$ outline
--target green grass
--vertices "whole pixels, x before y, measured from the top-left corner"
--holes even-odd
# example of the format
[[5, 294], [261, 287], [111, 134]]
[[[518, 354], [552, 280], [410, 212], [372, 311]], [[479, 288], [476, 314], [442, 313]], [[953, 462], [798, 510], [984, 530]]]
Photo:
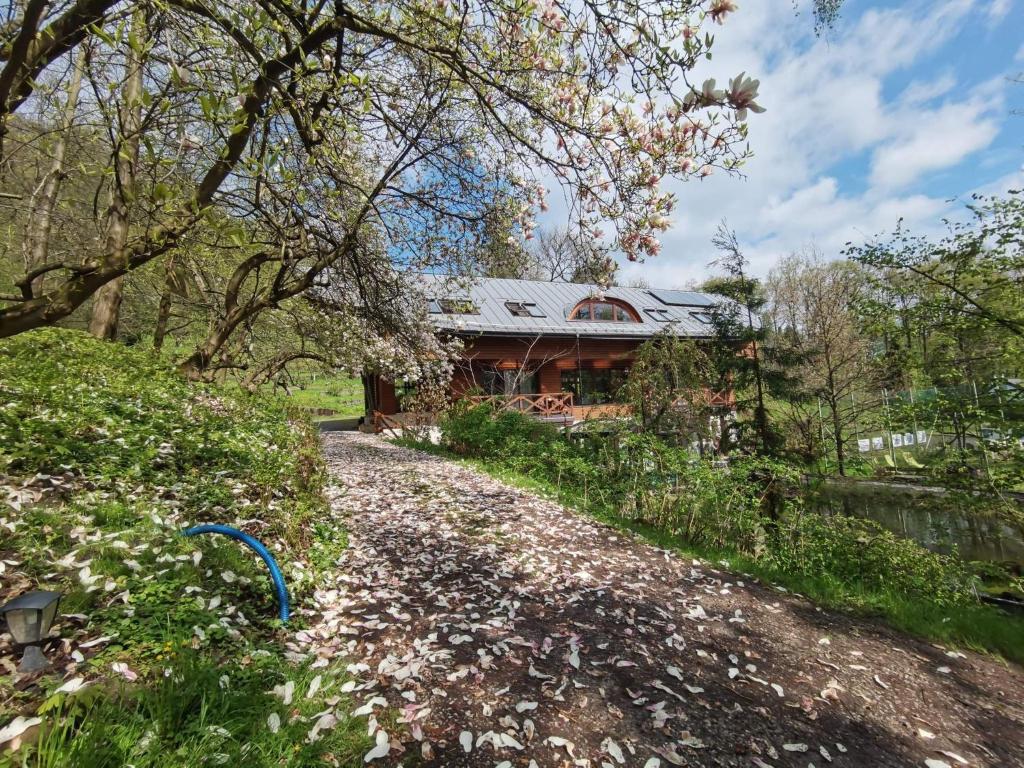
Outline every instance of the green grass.
[[[304, 624], [300, 614], [284, 629], [278, 620], [271, 582], [264, 564], [238, 543], [216, 535], [184, 539], [179, 531], [200, 521], [232, 524], [252, 532], [271, 549], [285, 573], [293, 606], [315, 607], [311, 594], [333, 567], [347, 543], [343, 527], [331, 518], [322, 490], [326, 479], [316, 429], [284, 398], [250, 394], [237, 387], [200, 386], [186, 381], [147, 352], [97, 340], [75, 331], [47, 329], [0, 341], [0, 475], [4, 484], [17, 488], [39, 473], [60, 477], [63, 486], [18, 510], [0, 509], [13, 534], [0, 536], [0, 558], [9, 563], [3, 576], [5, 593], [45, 587], [62, 591], [61, 615], [59, 636], [86, 657], [77, 663], [59, 649], [48, 652], [56, 667], [33, 686], [18, 686], [10, 675], [0, 677], [0, 727], [16, 715], [42, 717], [38, 741], [12, 754], [0, 752], [0, 765], [161, 768], [182, 765], [306, 766], [332, 755], [337, 765], [357, 765], [370, 745], [364, 722], [342, 721], [317, 740], [307, 740], [313, 714], [333, 709], [342, 714], [354, 707], [339, 690], [347, 678], [341, 658], [318, 671], [286, 660], [284, 643]], [[91, 683], [73, 694], [57, 694], [63, 672]], [[296, 684], [295, 700], [287, 708], [270, 691], [290, 680]], [[321, 675], [321, 689], [307, 699], [305, 693], [313, 676]], [[266, 723], [272, 712], [282, 719], [276, 734]], [[80, 644], [101, 636], [109, 640], [84, 650]], [[125, 664], [132, 682], [113, 668]]]
[[[166, 674], [148, 686], [117, 685], [104, 690], [87, 688], [72, 696], [56, 693], [40, 707], [47, 720], [32, 750], [23, 750], [23, 763], [14, 759], [11, 764], [47, 768], [118, 768], [129, 765], [163, 768], [208, 764], [275, 766], [304, 766], [323, 763], [330, 754], [338, 765], [359, 765], [368, 746], [362, 719], [345, 719], [324, 731], [322, 739], [310, 741], [306, 739], [324, 705], [324, 697], [339, 693], [340, 677], [305, 668], [292, 669], [287, 677], [272, 659], [257, 658], [244, 665], [217, 665], [204, 655], [188, 649], [168, 665]], [[283, 685], [288, 680], [295, 684], [294, 698], [289, 705], [270, 693], [274, 685]], [[305, 694], [319, 675], [322, 694], [307, 699]], [[281, 719], [276, 734], [267, 724], [272, 714]]]
[[304, 408], [330, 409], [335, 411], [334, 418], [346, 418], [362, 416], [364, 411], [363, 387], [359, 379], [341, 375], [319, 377], [315, 380], [307, 380], [291, 388], [289, 398], [290, 402], [297, 406]]
[[572, 489], [513, 471], [497, 462], [456, 456], [441, 446], [405, 443], [411, 447], [471, 466], [504, 482], [558, 502], [618, 530], [635, 533], [653, 545], [676, 552], [684, 556], [724, 563], [732, 570], [753, 576], [809, 598], [820, 605], [872, 621], [878, 621], [905, 632], [929, 640], [997, 655], [1014, 662], [1024, 664], [1024, 618], [1012, 616], [983, 604], [944, 606], [827, 575], [811, 576], [778, 570], [734, 551], [700, 546], [647, 524], [622, 518], [611, 506], [592, 503], [584, 506], [578, 493]]

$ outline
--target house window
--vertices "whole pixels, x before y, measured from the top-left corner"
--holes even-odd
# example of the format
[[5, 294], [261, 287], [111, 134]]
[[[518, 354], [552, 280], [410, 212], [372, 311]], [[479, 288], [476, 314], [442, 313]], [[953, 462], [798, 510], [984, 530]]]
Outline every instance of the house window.
[[544, 313], [539, 309], [535, 303], [520, 301], [510, 301], [505, 301], [505, 305], [512, 315], [518, 317], [545, 317]]
[[537, 394], [537, 379], [535, 371], [520, 369], [485, 369], [482, 373], [482, 389], [487, 395], [510, 396], [521, 394]]
[[639, 316], [630, 308], [626, 305], [615, 301], [587, 299], [577, 305], [569, 315], [570, 320], [598, 322], [640, 322]]
[[703, 324], [709, 325], [713, 323], [713, 319], [710, 313], [704, 312], [690, 312], [691, 317]]
[[663, 309], [648, 308], [643, 311], [657, 322], [670, 322], [672, 319], [667, 310]]
[[437, 299], [436, 302], [442, 314], [459, 314], [472, 315], [479, 314], [479, 308], [468, 298], [460, 298], [447, 298]]
[[413, 398], [415, 398], [419, 391], [418, 383], [414, 381], [399, 380], [395, 382], [395, 394], [401, 409], [405, 410], [407, 404], [411, 402]]
[[595, 369], [563, 370], [561, 374], [561, 390], [567, 392], [572, 392], [574, 396], [574, 403], [578, 405], [591, 405], [618, 402], [618, 395], [628, 376], [628, 369], [621, 368]]

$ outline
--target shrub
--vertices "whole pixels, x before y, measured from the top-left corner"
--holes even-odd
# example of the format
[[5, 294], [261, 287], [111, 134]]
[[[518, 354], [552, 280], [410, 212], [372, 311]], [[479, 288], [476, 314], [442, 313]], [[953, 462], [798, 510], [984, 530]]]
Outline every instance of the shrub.
[[972, 577], [966, 565], [957, 558], [932, 552], [909, 540], [901, 538], [872, 521], [841, 516], [827, 517], [811, 514], [793, 516], [785, 520], [764, 556], [765, 563], [784, 572], [808, 576], [827, 575], [846, 583], [861, 585], [869, 589], [926, 599], [940, 605], [963, 604], [972, 598]]
[[517, 411], [496, 411], [489, 405], [474, 405], [464, 400], [456, 403], [441, 420], [443, 445], [458, 455], [467, 456], [492, 457], [499, 455], [514, 455], [532, 445], [541, 451], [559, 438], [557, 429], [551, 425], [536, 420]]
[[966, 602], [972, 596], [972, 578], [960, 559], [933, 553], [872, 523], [848, 517], [826, 517], [805, 513], [800, 495], [800, 470], [784, 462], [758, 458], [739, 459], [726, 468], [715, 467], [684, 449], [668, 445], [653, 434], [614, 430], [580, 436], [570, 441], [558, 438], [554, 430], [519, 413], [495, 414], [491, 408], [460, 405], [442, 422], [443, 444], [458, 455], [474, 457], [552, 485], [584, 508], [608, 512], [622, 519], [639, 522], [703, 547], [738, 552], [782, 573], [826, 578], [894, 594], [923, 598], [940, 605]]

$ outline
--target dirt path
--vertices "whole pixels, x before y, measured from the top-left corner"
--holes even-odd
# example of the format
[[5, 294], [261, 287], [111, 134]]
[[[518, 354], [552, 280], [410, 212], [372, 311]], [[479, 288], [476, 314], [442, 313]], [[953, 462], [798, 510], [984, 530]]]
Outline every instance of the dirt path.
[[[324, 653], [348, 652], [362, 682], [353, 693], [373, 729], [380, 727], [375, 763], [450, 766], [760, 766], [1024, 766], [1024, 673], [976, 655], [955, 653], [823, 611], [806, 601], [702, 563], [676, 557], [461, 466], [351, 432], [325, 435], [328, 464], [336, 482], [335, 511], [349, 516], [351, 547], [339, 572], [338, 591], [323, 594], [324, 622], [306, 637]], [[386, 723], [384, 702], [406, 724]]]

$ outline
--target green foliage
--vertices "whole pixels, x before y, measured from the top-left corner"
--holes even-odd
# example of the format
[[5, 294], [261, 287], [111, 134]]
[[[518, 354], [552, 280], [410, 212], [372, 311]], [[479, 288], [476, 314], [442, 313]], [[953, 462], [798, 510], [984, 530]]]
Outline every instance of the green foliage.
[[768, 564], [783, 572], [808, 576], [828, 575], [846, 583], [858, 584], [865, 589], [927, 600], [939, 606], [962, 605], [970, 602], [972, 578], [969, 569], [958, 559], [928, 551], [912, 541], [898, 537], [872, 521], [843, 516], [829, 517], [809, 513], [786, 521], [779, 535], [775, 536], [765, 559]]
[[459, 455], [475, 458], [551, 485], [590, 508], [603, 508], [623, 519], [639, 522], [703, 547], [737, 551], [784, 573], [822, 575], [894, 594], [928, 599], [939, 605], [966, 604], [972, 595], [972, 578], [960, 560], [928, 551], [913, 542], [900, 539], [871, 523], [851, 518], [830, 518], [805, 513], [799, 496], [800, 472], [783, 462], [757, 456], [732, 462], [728, 469], [718, 468], [650, 434], [612, 431], [568, 441], [557, 437], [551, 428], [518, 413], [495, 414], [489, 407], [458, 406], [442, 425], [443, 445]]
[[[1024, 372], [1024, 191], [1012, 189], [1000, 196], [974, 196], [965, 219], [948, 223], [944, 237], [915, 236], [900, 225], [891, 235], [848, 247], [844, 255], [865, 269], [869, 288], [854, 307], [864, 330], [870, 334], [879, 364], [885, 369], [881, 386], [918, 391], [918, 397], [896, 402], [885, 416], [927, 425], [947, 443], [941, 463], [953, 470], [942, 482], [956, 482], [959, 477], [974, 485], [982, 478], [990, 489], [1009, 489], [1024, 482], [1024, 472], [1010, 447], [1024, 432], [1020, 379]], [[1002, 447], [989, 440], [991, 430], [1008, 443]], [[867, 399], [858, 393], [859, 403]]]
[[497, 412], [489, 406], [472, 406], [466, 401], [460, 401], [442, 418], [441, 427], [444, 438], [444, 445], [458, 455], [488, 457], [506, 453], [510, 455], [516, 450], [528, 449], [530, 445], [536, 445], [539, 449], [557, 439], [557, 430], [551, 425], [545, 424], [515, 411]]
[[[344, 531], [328, 517], [322, 490], [326, 478], [315, 430], [283, 401], [228, 388], [193, 385], [143, 351], [105, 342], [75, 331], [44, 329], [0, 342], [0, 471], [7, 485], [43, 490], [5, 521], [14, 526], [14, 535], [0, 539], [0, 557], [17, 566], [4, 573], [14, 589], [54, 588], [64, 592], [61, 612], [86, 618], [61, 622], [61, 636], [75, 643], [102, 636], [109, 639], [86, 650], [74, 673], [97, 682], [76, 694], [49, 700], [40, 711], [45, 723], [38, 748], [24, 747], [16, 756], [31, 766], [150, 766], [197, 765], [224, 760], [244, 765], [306, 765], [327, 751], [347, 760], [369, 747], [353, 724], [342, 724], [321, 742], [306, 743], [310, 722], [295, 720], [268, 695], [273, 685], [290, 679], [300, 686], [316, 673], [286, 662], [271, 581], [263, 564], [246, 549], [222, 537], [182, 538], [180, 530], [198, 521], [226, 523], [252, 530], [272, 550], [286, 575], [293, 604], [302, 605], [347, 544]], [[39, 706], [39, 689], [17, 690], [0, 682], [2, 709], [31, 715]], [[337, 667], [316, 670], [328, 680], [319, 694], [296, 705], [304, 716], [324, 709], [344, 678]], [[112, 664], [125, 664], [139, 682], [129, 684], [110, 672]], [[278, 711], [283, 727], [273, 735], [265, 725], [270, 711]], [[60, 683], [56, 677], [43, 681], [50, 691]], [[54, 477], [54, 490], [39, 475]]]
[[[305, 738], [323, 704], [323, 697], [308, 699], [303, 695], [317, 671], [307, 669], [291, 670], [287, 677], [273, 660], [259, 656], [236, 665], [219, 666], [204, 655], [186, 649], [171, 662], [150, 687], [120, 685], [109, 691], [88, 688], [71, 695], [53, 694], [39, 710], [48, 720], [26, 765], [42, 768], [117, 768], [128, 765], [168, 768], [209, 763], [254, 766], [305, 766], [322, 763], [328, 753], [342, 766], [359, 762], [367, 744], [362, 721], [348, 718], [324, 733], [323, 739], [310, 742]], [[298, 694], [288, 707], [270, 693], [273, 686], [294, 681]], [[339, 679], [330, 676], [321, 688], [327, 696], [338, 693]], [[276, 713], [282, 722], [277, 733], [271, 732], [266, 723], [271, 713]]]
[[693, 340], [684, 339], [666, 330], [638, 347], [625, 384], [619, 394], [620, 399], [631, 406], [643, 429], [656, 432], [670, 432], [701, 440], [708, 436], [711, 410], [708, 404], [708, 389], [711, 378], [711, 361]]

